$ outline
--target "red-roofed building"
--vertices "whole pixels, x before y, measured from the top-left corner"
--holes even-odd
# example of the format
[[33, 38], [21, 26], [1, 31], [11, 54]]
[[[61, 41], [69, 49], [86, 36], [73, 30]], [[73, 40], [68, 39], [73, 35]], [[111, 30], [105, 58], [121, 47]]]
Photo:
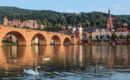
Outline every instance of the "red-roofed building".
[[129, 31], [128, 28], [118, 28], [116, 32], [115, 30], [116, 35], [120, 36], [121, 35], [126, 35], [130, 33], [130, 29]]
[[130, 30], [128, 30], [128, 34], [130, 34]]
[[70, 31], [68, 30], [63, 30], [61, 31], [60, 32], [60, 33], [69, 34], [70, 34]]
[[117, 31], [128, 31], [128, 28], [118, 28]]

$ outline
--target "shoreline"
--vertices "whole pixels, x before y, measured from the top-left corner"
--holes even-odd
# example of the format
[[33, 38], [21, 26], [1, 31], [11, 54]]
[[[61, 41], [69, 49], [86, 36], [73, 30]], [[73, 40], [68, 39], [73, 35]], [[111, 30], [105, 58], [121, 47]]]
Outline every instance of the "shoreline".
[[[69, 45], [127, 45], [128, 44], [129, 46], [130, 42], [129, 41], [127, 42], [118, 42], [112, 41], [106, 42], [102, 41], [104, 42], [91, 41], [86, 43], [72, 44]], [[11, 43], [5, 42], [7, 43], [3, 42], [3, 46], [19, 46], [15, 43]], [[40, 45], [32, 44], [34, 45], [30, 45], [33, 46], [38, 46]], [[65, 44], [64, 46], [66, 46]]]

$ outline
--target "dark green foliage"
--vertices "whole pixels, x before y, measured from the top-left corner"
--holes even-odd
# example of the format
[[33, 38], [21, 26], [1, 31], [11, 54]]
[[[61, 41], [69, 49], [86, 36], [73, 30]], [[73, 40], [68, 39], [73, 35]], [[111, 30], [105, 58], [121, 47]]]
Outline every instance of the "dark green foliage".
[[61, 27], [56, 26], [52, 27], [46, 27], [42, 30], [49, 31], [58, 32], [63, 29], [59, 28]]
[[99, 40], [99, 36], [97, 34], [96, 39], [97, 40]]
[[127, 34], [127, 40], [130, 39], [130, 34]]
[[107, 39], [110, 39], [112, 37], [109, 35], [107, 35]]
[[113, 32], [111, 39], [114, 40], [119, 38], [119, 36], [118, 36], [114, 33]]
[[89, 35], [89, 39], [92, 40], [92, 35]]
[[126, 18], [126, 19], [130, 20], [130, 15], [118, 15], [118, 17]]
[[117, 26], [118, 25], [119, 27], [123, 27], [121, 26], [125, 27], [124, 26], [123, 23], [127, 23], [128, 25], [127, 29], [128, 28], [130, 31], [130, 15], [118, 15], [117, 17], [121, 18], [120, 19], [116, 19], [118, 22]]
[[[20, 19], [21, 21], [30, 19], [35, 20], [37, 20], [38, 24], [42, 24], [50, 27], [45, 28], [44, 30], [51, 31], [56, 31], [54, 30], [58, 31], [62, 29], [56, 26], [61, 26], [76, 25], [80, 25], [84, 27], [96, 27], [94, 26], [106, 27], [107, 25], [108, 14], [99, 12], [83, 13], [78, 13], [80, 14], [74, 13], [61, 13], [53, 11], [46, 10], [42, 11], [44, 10], [32, 10], [22, 9], [14, 7], [0, 7], [0, 24], [4, 23], [3, 22], [3, 18], [6, 17], [10, 20], [16, 19]], [[114, 26], [119, 27], [123, 27], [122, 23], [128, 23], [129, 29], [130, 27], [130, 21], [128, 19], [122, 18], [117, 18], [117, 16], [115, 16], [116, 18], [114, 24]], [[52, 27], [54, 28], [51, 28]]]

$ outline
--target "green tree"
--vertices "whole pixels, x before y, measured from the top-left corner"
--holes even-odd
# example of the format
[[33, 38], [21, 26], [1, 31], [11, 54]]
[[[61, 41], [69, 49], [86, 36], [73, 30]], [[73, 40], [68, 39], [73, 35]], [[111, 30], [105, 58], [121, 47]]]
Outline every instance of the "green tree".
[[92, 35], [89, 35], [89, 39], [92, 40]]
[[107, 39], [110, 39], [112, 37], [109, 35], [107, 35]]
[[114, 32], [112, 35], [112, 38], [110, 39], [114, 40], [118, 38], [118, 37]]
[[130, 38], [130, 34], [127, 34], [127, 40], [129, 40]]
[[97, 35], [96, 35], [96, 40], [100, 41], [99, 40], [99, 36]]

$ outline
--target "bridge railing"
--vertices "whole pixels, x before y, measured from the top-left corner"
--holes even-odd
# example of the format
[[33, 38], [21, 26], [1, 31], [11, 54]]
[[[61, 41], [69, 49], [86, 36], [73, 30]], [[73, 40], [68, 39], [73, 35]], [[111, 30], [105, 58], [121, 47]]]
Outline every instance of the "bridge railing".
[[67, 34], [59, 32], [46, 31], [38, 29], [28, 28], [15, 27], [12, 26], [0, 25], [1, 27], [5, 27], [14, 28], [24, 29], [28, 31], [32, 30], [37, 31], [47, 32], [48, 34], [51, 33], [64, 35], [69, 36], [71, 36], [71, 34]]

